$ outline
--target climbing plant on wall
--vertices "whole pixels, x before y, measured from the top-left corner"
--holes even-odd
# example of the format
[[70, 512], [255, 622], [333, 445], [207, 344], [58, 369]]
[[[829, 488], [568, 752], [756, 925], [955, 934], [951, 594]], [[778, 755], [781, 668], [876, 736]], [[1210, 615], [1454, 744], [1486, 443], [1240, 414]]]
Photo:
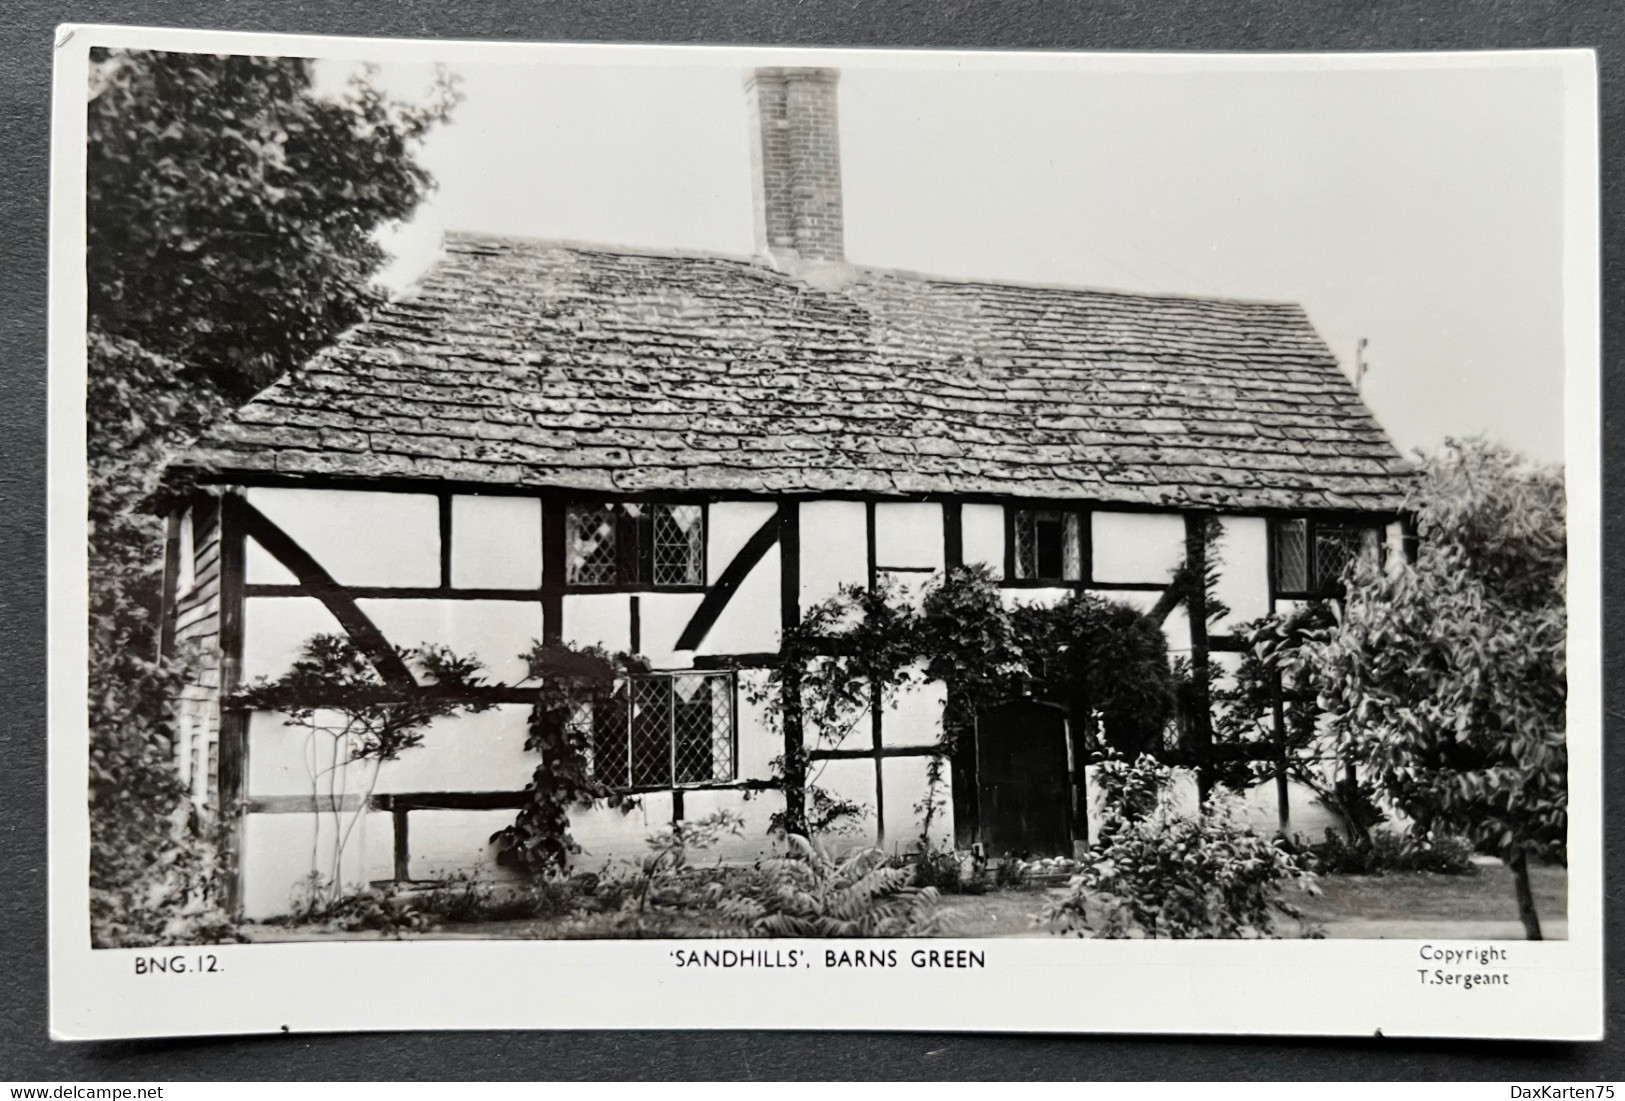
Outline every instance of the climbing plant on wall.
[[276, 679], [261, 678], [239, 691], [230, 702], [232, 706], [282, 713], [285, 725], [306, 731], [305, 758], [315, 813], [329, 815], [330, 835], [324, 843], [319, 829], [312, 829], [311, 870], [315, 900], [335, 901], [344, 894], [343, 855], [357, 824], [367, 812], [384, 764], [421, 745], [428, 727], [437, 719], [485, 711], [495, 705], [470, 694], [485, 685], [480, 662], [433, 643], [395, 651], [418, 681], [405, 689], [386, 684], [371, 660], [348, 636], [319, 634], [306, 641], [288, 670]]
[[650, 671], [644, 659], [622, 653], [613, 654], [598, 647], [576, 648], [560, 643], [537, 643], [525, 655], [530, 677], [538, 682], [525, 745], [540, 758], [514, 823], [493, 834], [498, 863], [537, 875], [564, 870], [581, 848], [570, 833], [569, 810], [604, 805], [627, 812], [636, 805], [636, 799], [595, 774], [592, 750], [599, 732], [618, 714], [626, 715], [629, 678]]
[[[888, 710], [905, 688], [936, 680], [948, 686], [944, 746], [970, 734], [977, 714], [996, 704], [1025, 695], [1064, 702], [1100, 717], [1104, 746], [1127, 755], [1156, 747], [1173, 711], [1175, 689], [1161, 626], [1141, 611], [1086, 593], [1076, 593], [1052, 607], [1029, 604], [1006, 607], [996, 582], [984, 567], [953, 568], [930, 584], [917, 608], [905, 600], [897, 588], [883, 581], [874, 588], [844, 586], [835, 597], [808, 608], [797, 625], [784, 633], [784, 660], [771, 671], [755, 694], [770, 720], [783, 728], [787, 706], [797, 706], [806, 746], [813, 750], [841, 749], [877, 708]], [[819, 799], [816, 767], [808, 775], [808, 807], [828, 806], [829, 796]], [[783, 691], [787, 677], [800, 681], [797, 694]]]

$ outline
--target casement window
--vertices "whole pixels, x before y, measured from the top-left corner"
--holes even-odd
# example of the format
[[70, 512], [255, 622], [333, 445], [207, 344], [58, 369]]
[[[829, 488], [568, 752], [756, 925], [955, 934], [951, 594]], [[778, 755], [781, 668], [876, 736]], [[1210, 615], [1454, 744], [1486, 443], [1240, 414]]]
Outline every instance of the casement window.
[[1357, 558], [1369, 556], [1372, 561], [1380, 560], [1381, 546], [1380, 526], [1368, 522], [1301, 517], [1273, 520], [1274, 581], [1277, 595], [1306, 598], [1341, 597], [1344, 570]]
[[1014, 508], [1010, 514], [1013, 577], [1020, 581], [1071, 583], [1084, 581], [1083, 516], [1077, 511], [1047, 508]]
[[734, 781], [735, 777], [736, 681], [731, 670], [655, 674], [629, 678], [617, 685], [613, 699], [598, 705], [592, 712], [592, 773], [600, 780], [616, 788], [676, 787]]
[[570, 505], [567, 512], [567, 584], [580, 587], [647, 586], [657, 588], [701, 587], [704, 583], [705, 509], [699, 504], [622, 503]]

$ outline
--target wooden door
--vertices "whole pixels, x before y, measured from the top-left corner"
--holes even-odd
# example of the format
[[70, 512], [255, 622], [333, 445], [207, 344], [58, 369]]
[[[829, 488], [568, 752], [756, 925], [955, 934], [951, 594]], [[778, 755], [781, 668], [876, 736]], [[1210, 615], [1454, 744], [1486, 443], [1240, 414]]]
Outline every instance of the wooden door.
[[1033, 701], [1016, 701], [984, 712], [977, 721], [977, 781], [980, 834], [988, 856], [1035, 858], [1073, 855], [1070, 822], [1070, 774], [1066, 741], [1066, 720], [1062, 708]]

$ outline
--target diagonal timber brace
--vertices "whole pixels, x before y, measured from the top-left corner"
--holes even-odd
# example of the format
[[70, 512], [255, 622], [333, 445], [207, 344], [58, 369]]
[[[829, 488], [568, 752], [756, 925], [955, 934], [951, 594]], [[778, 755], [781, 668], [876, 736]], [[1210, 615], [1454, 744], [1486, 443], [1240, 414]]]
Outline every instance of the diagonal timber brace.
[[320, 600], [375, 668], [386, 684], [396, 687], [416, 688], [416, 680], [399, 654], [369, 617], [361, 610], [352, 596], [286, 532], [239, 494], [226, 496], [222, 504], [224, 521], [253, 540], [294, 575], [309, 594]]

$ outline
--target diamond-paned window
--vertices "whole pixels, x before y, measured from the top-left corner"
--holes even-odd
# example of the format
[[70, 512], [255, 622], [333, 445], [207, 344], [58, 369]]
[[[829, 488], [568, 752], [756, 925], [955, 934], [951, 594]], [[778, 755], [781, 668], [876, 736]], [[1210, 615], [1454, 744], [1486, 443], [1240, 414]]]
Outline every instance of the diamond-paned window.
[[699, 505], [656, 505], [652, 520], [654, 556], [653, 567], [653, 584], [658, 585], [703, 585], [704, 561], [703, 512]]
[[1380, 527], [1370, 522], [1297, 517], [1277, 520], [1273, 523], [1275, 587], [1281, 595], [1318, 598], [1342, 596], [1344, 575], [1351, 562], [1363, 557], [1379, 562], [1381, 553]]
[[616, 506], [570, 506], [567, 515], [567, 530], [568, 560], [567, 582], [576, 585], [611, 585], [617, 582], [619, 573], [616, 549]]
[[644, 586], [662, 588], [704, 586], [705, 511], [701, 505], [626, 502], [613, 504], [570, 505], [567, 515], [567, 584], [581, 587]]
[[1375, 560], [1380, 553], [1378, 533], [1374, 527], [1323, 523], [1315, 526], [1314, 558], [1316, 591], [1340, 593], [1343, 587], [1343, 578], [1346, 570], [1355, 560], [1365, 557]]
[[731, 671], [666, 673], [632, 677], [619, 684], [612, 698], [598, 705], [593, 716], [592, 771], [599, 779], [615, 787], [675, 787], [732, 781], [735, 777], [735, 681]]
[[1307, 592], [1309, 572], [1308, 560], [1309, 548], [1306, 520], [1299, 518], [1279, 521], [1275, 528], [1275, 556], [1276, 586], [1279, 591], [1289, 593]]
[[1074, 582], [1083, 580], [1083, 559], [1080, 516], [1076, 512], [1048, 509], [1017, 509], [1013, 516], [1014, 565], [1016, 578], [1022, 580]]

